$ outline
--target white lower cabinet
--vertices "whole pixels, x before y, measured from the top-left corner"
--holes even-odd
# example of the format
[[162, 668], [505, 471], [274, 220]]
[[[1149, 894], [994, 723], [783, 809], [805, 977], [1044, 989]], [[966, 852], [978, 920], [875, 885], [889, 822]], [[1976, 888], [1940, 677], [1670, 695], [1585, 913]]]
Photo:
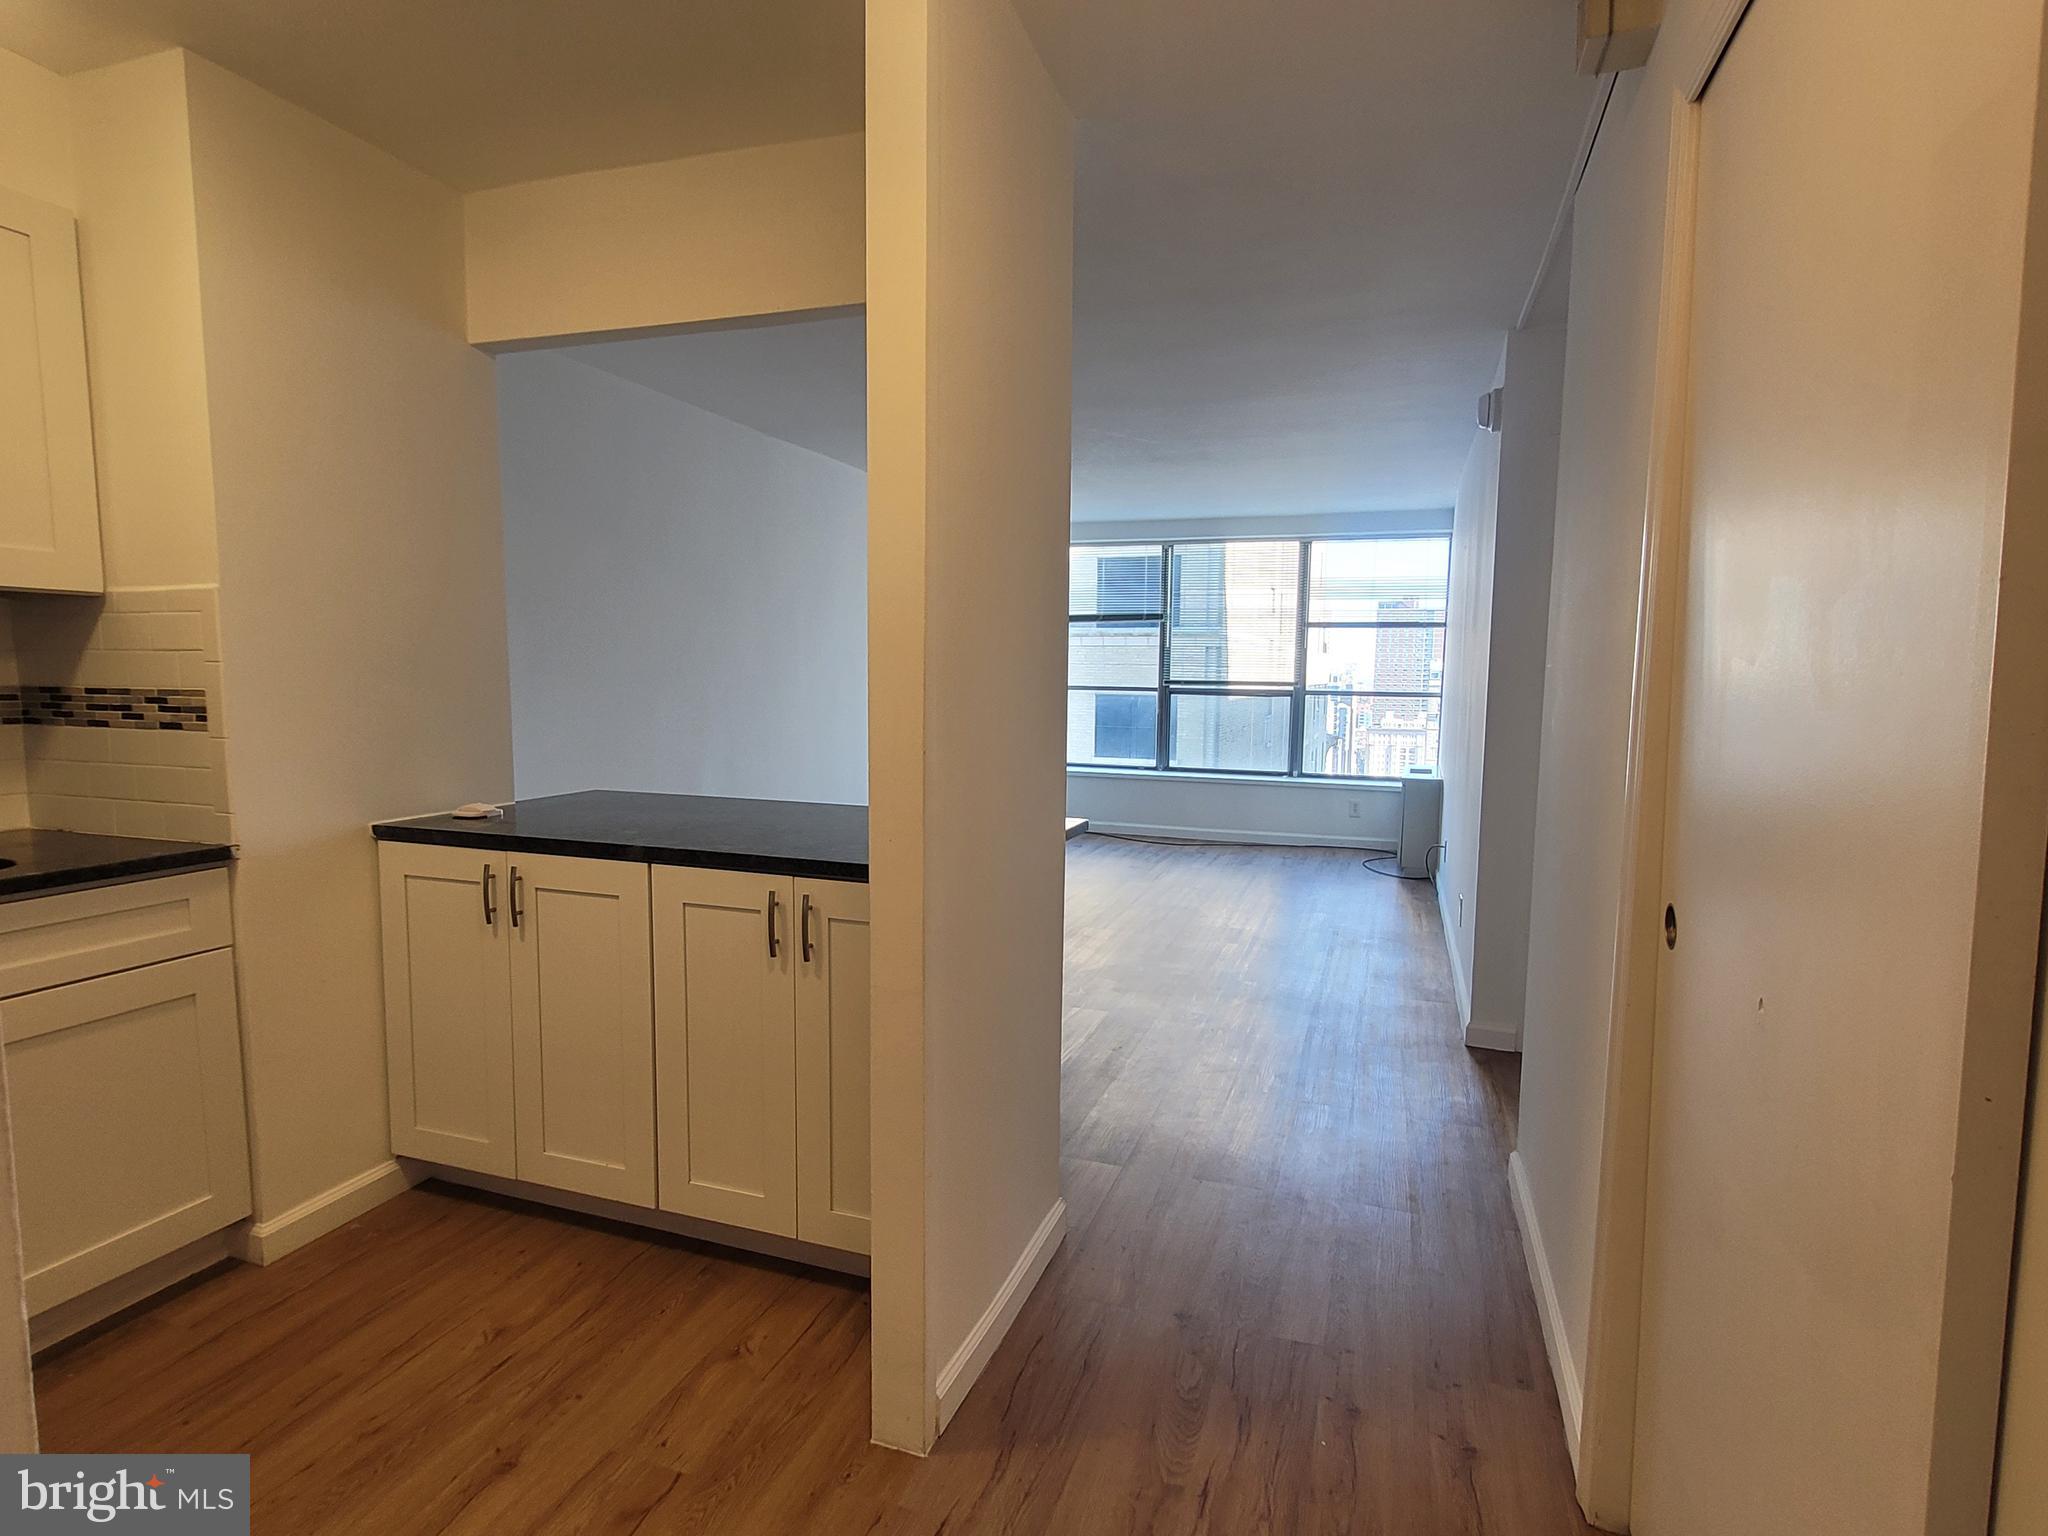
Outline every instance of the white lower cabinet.
[[795, 882], [799, 930], [796, 1012], [797, 1025], [798, 1235], [804, 1240], [863, 1253], [869, 1252], [870, 1065], [870, 987], [868, 889], [865, 884], [801, 879]]
[[518, 1178], [598, 1197], [651, 1207], [656, 1197], [654, 1040], [650, 983], [649, 882], [645, 865], [520, 854], [508, 860], [506, 893], [511, 936], [516, 1168]]
[[380, 844], [380, 870], [391, 1135], [394, 1152], [478, 1172], [512, 1176], [516, 1173], [508, 923], [501, 922], [502, 863], [472, 848]]
[[655, 1188], [651, 992], [646, 865], [524, 854], [507, 857], [461, 848], [383, 842], [380, 846], [388, 1056], [394, 1153], [630, 1203], [653, 1205]]
[[789, 1237], [798, 1236], [794, 959], [789, 939], [791, 881], [785, 877], [657, 866], [653, 872], [661, 1209]]
[[381, 841], [393, 1149], [402, 1155], [848, 1251], [868, 1251], [868, 1003], [867, 888], [862, 884]]
[[868, 998], [867, 889], [862, 884], [658, 866], [653, 873], [661, 1209], [857, 1252], [868, 1252]]
[[28, 1305], [32, 1314], [70, 1299], [246, 1217], [251, 1209], [242, 1067], [231, 950], [219, 949], [0, 1000]]

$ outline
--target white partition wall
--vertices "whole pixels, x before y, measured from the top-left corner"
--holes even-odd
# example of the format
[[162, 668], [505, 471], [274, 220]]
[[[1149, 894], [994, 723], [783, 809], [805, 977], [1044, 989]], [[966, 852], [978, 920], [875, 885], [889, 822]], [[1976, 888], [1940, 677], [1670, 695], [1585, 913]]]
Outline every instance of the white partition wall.
[[873, 964], [874, 1438], [909, 1450], [926, 1451], [995, 1348], [1065, 1230], [1058, 1171], [1064, 774], [1064, 587], [1068, 535], [1071, 307], [1071, 123], [1018, 18], [1003, 0], [870, 0], [868, 8], [868, 221], [871, 883]]

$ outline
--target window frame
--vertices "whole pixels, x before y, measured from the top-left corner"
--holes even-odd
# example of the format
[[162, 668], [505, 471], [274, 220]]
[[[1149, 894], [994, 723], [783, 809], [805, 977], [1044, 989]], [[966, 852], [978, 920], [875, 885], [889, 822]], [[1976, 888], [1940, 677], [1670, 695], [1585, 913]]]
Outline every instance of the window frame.
[[[1440, 680], [1435, 690], [1317, 688], [1308, 683], [1309, 631], [1327, 629], [1432, 629], [1438, 631], [1443, 667], [1449, 660], [1451, 530], [1434, 529], [1293, 537], [1250, 533], [1221, 537], [1141, 539], [1070, 540], [1070, 550], [1110, 551], [1159, 551], [1158, 610], [1081, 613], [1068, 612], [1070, 644], [1067, 694], [1157, 695], [1153, 764], [1066, 762], [1070, 770], [1111, 774], [1161, 774], [1325, 784], [1398, 784], [1402, 776], [1305, 772], [1303, 736], [1310, 697], [1355, 699], [1412, 698], [1437, 701], [1440, 767], [1443, 688]], [[1293, 683], [1172, 682], [1170, 667], [1171, 596], [1176, 546], [1209, 546], [1234, 543], [1295, 544], [1296, 552], [1295, 665]], [[1440, 540], [1445, 546], [1446, 576], [1443, 618], [1433, 621], [1313, 620], [1309, 619], [1313, 550], [1316, 545], [1386, 541]], [[1284, 769], [1178, 767], [1170, 763], [1173, 698], [1180, 696], [1289, 699], [1288, 759]], [[1129, 684], [1076, 684], [1072, 677], [1071, 636], [1077, 624], [1156, 624], [1157, 632], [1156, 680], [1152, 689]]]

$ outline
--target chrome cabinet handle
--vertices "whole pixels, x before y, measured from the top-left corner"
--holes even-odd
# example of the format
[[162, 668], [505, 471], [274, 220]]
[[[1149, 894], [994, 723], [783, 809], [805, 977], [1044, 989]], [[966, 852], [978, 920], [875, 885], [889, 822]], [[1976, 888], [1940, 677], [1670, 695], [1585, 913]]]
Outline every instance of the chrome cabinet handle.
[[807, 893], [802, 897], [801, 910], [801, 959], [807, 964], [811, 962], [814, 950], [811, 934], [811, 917], [813, 904], [811, 896]]
[[483, 916], [487, 926], [495, 926], [497, 913], [495, 901], [495, 872], [492, 866], [487, 862], [483, 869], [482, 890]]
[[779, 954], [776, 925], [777, 897], [772, 887], [767, 897], [766, 914], [767, 946], [769, 958], [774, 959]]
[[523, 879], [518, 866], [512, 865], [510, 873], [510, 900], [511, 924], [515, 929], [521, 927], [523, 916]]

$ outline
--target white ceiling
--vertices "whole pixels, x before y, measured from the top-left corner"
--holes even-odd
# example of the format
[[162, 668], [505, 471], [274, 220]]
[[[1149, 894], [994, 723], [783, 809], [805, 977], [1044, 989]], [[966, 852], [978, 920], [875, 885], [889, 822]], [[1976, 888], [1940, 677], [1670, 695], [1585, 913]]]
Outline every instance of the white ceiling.
[[1018, 4], [1083, 121], [1078, 165], [1074, 500], [1076, 518], [1136, 518], [1409, 509], [1450, 505], [1474, 428], [1473, 411], [1534, 278], [1594, 88], [1573, 71], [1574, 0], [1290, 0], [1285, 6], [1221, 0], [1022, 0]]
[[183, 45], [462, 190], [758, 144], [860, 131], [864, 120], [864, 13], [858, 0], [248, 0], [6, 0], [0, 7], [0, 45], [65, 74]]
[[[1016, 0], [1082, 125], [1078, 136], [1074, 497], [1076, 518], [1113, 519], [1398, 510], [1449, 505], [1473, 434], [1473, 411], [1535, 274], [1594, 86], [1573, 73], [1574, 0]], [[861, 0], [244, 0], [5, 0], [0, 44], [67, 72], [180, 42], [461, 188], [858, 128], [862, 119]], [[852, 327], [787, 336], [717, 332], [628, 343], [603, 367], [844, 458], [860, 371], [848, 368]]]
[[865, 363], [865, 316], [855, 314], [760, 325], [700, 329], [684, 333], [559, 348], [566, 356], [858, 468], [866, 468]]

